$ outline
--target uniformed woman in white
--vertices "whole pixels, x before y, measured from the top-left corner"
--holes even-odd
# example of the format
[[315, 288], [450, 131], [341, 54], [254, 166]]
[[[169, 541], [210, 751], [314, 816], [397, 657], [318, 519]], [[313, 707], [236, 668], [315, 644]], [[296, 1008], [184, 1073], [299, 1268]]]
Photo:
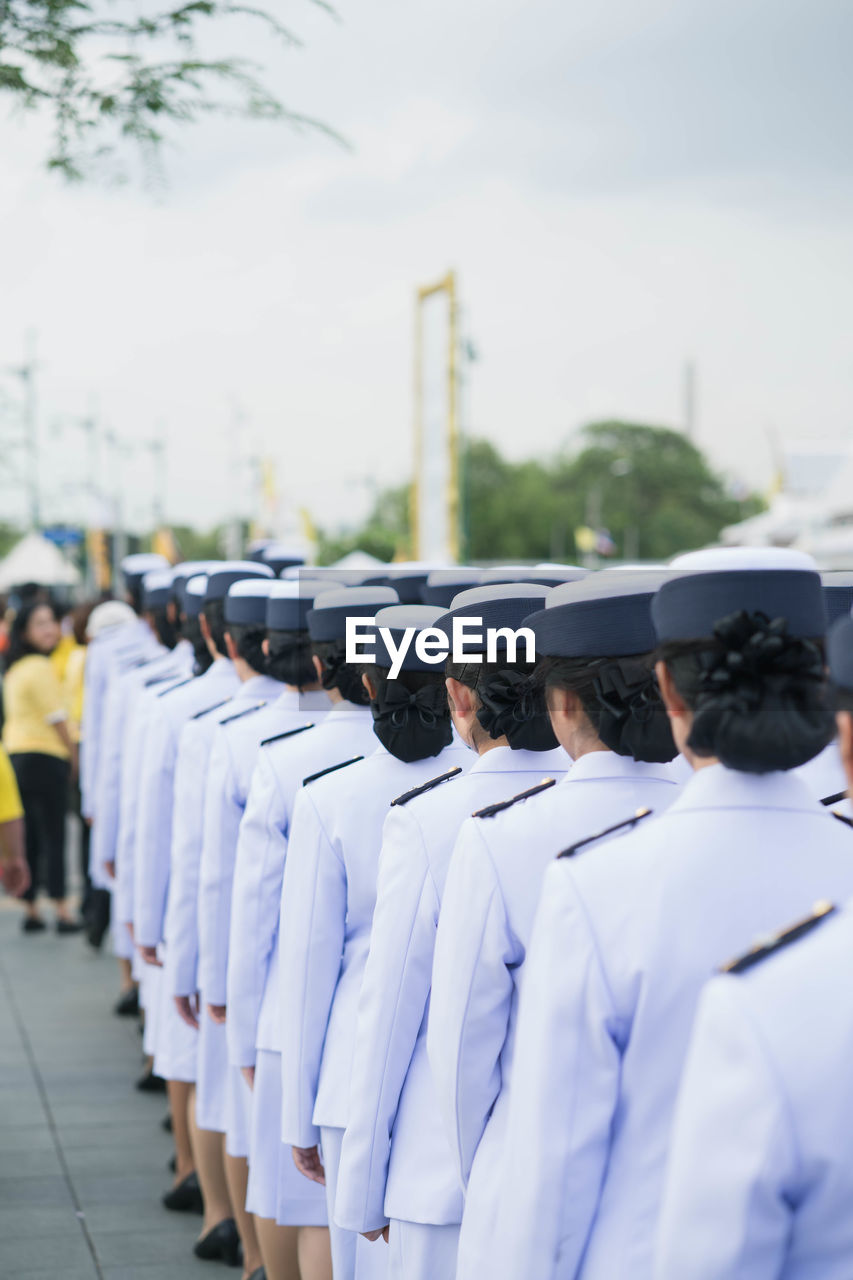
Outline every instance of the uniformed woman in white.
[[282, 891], [281, 940], [282, 1134], [306, 1176], [325, 1176], [335, 1280], [352, 1280], [353, 1276], [384, 1275], [388, 1254], [363, 1240], [356, 1270], [356, 1234], [334, 1226], [334, 1205], [341, 1144], [349, 1113], [350, 1082], [358, 997], [369, 944], [383, 824], [393, 798], [451, 767], [468, 768], [471, 752], [453, 736], [441, 666], [422, 662], [411, 644], [397, 679], [388, 677], [393, 662], [379, 630], [386, 627], [397, 646], [406, 628], [430, 629], [442, 610], [422, 606], [392, 606], [377, 613], [374, 626], [376, 663], [367, 663], [363, 681], [370, 695], [377, 745], [366, 759], [330, 772], [304, 786], [295, 803]]
[[850, 833], [789, 772], [822, 750], [835, 731], [825, 688], [821, 647], [826, 612], [820, 578], [805, 555], [774, 550], [709, 552], [693, 564], [697, 570], [664, 583], [652, 606], [663, 658], [656, 667], [676, 741], [696, 770], [666, 814], [627, 834], [554, 863], [547, 874], [531, 946], [518, 1029], [515, 1081], [493, 1240], [482, 1245], [493, 1276], [644, 1280], [652, 1274], [654, 1241], [675, 1098], [700, 989], [723, 957], [734, 955], [785, 920], [804, 915], [818, 897], [845, 898], [853, 891]]
[[546, 598], [546, 606], [526, 621], [534, 632], [552, 725], [559, 741], [574, 762], [562, 782], [522, 795], [514, 805], [490, 807], [464, 824], [453, 854], [439, 917], [428, 1033], [429, 1058], [437, 1088], [438, 1110], [454, 1155], [458, 1179], [467, 1189], [457, 1272], [467, 1280], [489, 1274], [483, 1267], [484, 1248], [493, 1227], [495, 1186], [505, 1159], [503, 1149], [508, 1097], [512, 1081], [518, 991], [524, 980], [526, 950], [544, 871], [559, 850], [646, 807], [658, 813], [673, 801], [678, 790], [668, 763], [675, 749], [647, 655], [654, 643], [649, 604], [660, 576], [614, 573], [556, 587]]
[[[232, 918], [232, 887], [240, 827], [257, 756], [266, 738], [299, 730], [312, 720], [322, 722], [330, 702], [317, 683], [309, 660], [304, 677], [295, 684], [279, 682], [281, 676], [301, 672], [282, 672], [269, 662], [270, 623], [279, 623], [282, 609], [309, 607], [312, 597], [310, 581], [305, 584], [304, 599], [300, 600], [300, 582], [271, 582], [261, 608], [256, 610], [251, 598], [232, 599], [235, 585], [224, 604], [229, 648], [255, 651], [250, 664], [275, 679], [275, 697], [256, 701], [224, 718], [215, 731], [205, 791], [205, 816], [199, 884], [199, 987], [205, 994], [206, 1009], [201, 1012], [221, 1025], [227, 1021], [228, 957]], [[254, 1105], [250, 1082], [237, 1066], [227, 1064], [228, 1078], [225, 1147], [228, 1156], [240, 1158], [241, 1165], [231, 1167], [245, 1172], [246, 1188], [232, 1183], [232, 1198], [251, 1213], [246, 1198]], [[256, 1232], [264, 1262], [269, 1255], [260, 1229]], [[257, 1116], [261, 1124], [270, 1125], [269, 1117]], [[274, 1270], [268, 1270], [269, 1280], [275, 1280]], [[233, 940], [240, 946], [241, 930]]]
[[[197, 1159], [205, 1206], [204, 1231], [193, 1250], [202, 1258], [233, 1258], [238, 1234], [248, 1275], [262, 1264], [252, 1216], [245, 1212], [249, 1107], [248, 1090], [243, 1079], [233, 1080], [229, 1068], [224, 1025], [206, 1014], [207, 999], [200, 969], [199, 897], [209, 789], [217, 793], [221, 780], [210, 770], [210, 758], [216, 734], [226, 720], [277, 697], [280, 685], [263, 672], [264, 656], [256, 632], [265, 628], [266, 604], [274, 580], [258, 575], [229, 582], [224, 598], [213, 597], [219, 575], [210, 575], [204, 608], [206, 620], [215, 639], [216, 651], [226, 651], [240, 683], [233, 696], [202, 710], [184, 727], [180, 738], [175, 773], [174, 797], [175, 817], [172, 842], [165, 978], [180, 1014], [199, 1024], [194, 1145], [212, 1157]], [[227, 1185], [227, 1198], [217, 1175], [223, 1167]], [[230, 1122], [231, 1148], [226, 1150], [224, 1139]], [[229, 1202], [232, 1211], [221, 1217]]]
[[254, 1213], [268, 1280], [326, 1280], [331, 1270], [324, 1189], [303, 1177], [295, 1167], [290, 1146], [281, 1142], [281, 1038], [279, 1024], [278, 950], [281, 889], [294, 801], [305, 778], [344, 761], [369, 754], [375, 744], [367, 694], [362, 684], [360, 669], [344, 661], [347, 618], [370, 616], [396, 598], [388, 587], [337, 589], [333, 586], [311, 600], [300, 586], [301, 600], [274, 601], [272, 651], [293, 679], [300, 677], [302, 645], [309, 650], [309, 672], [317, 677], [326, 706], [322, 714], [306, 704], [300, 727], [272, 735], [261, 745], [239, 834], [235, 872], [227, 982], [227, 1035], [230, 1061], [251, 1081], [253, 1093], [247, 1208]]
[[[385, 823], [370, 947], [359, 1003], [348, 1125], [344, 1139], [335, 1210], [336, 1222], [350, 1230], [377, 1234], [389, 1222], [389, 1276], [397, 1280], [453, 1280], [463, 1199], [450, 1145], [436, 1118], [435, 1093], [426, 1053], [426, 1033], [432, 963], [441, 896], [453, 846], [462, 822], [475, 810], [566, 772], [570, 761], [553, 734], [541, 689], [535, 683], [523, 642], [511, 661], [504, 644], [492, 662], [477, 652], [469, 663], [448, 663], [446, 670], [450, 714], [460, 739], [478, 756], [467, 773], [450, 769], [395, 800]], [[449, 637], [454, 618], [480, 618], [483, 627], [516, 629], [545, 599], [547, 588], [513, 584], [465, 591], [460, 603], [436, 623]]]
[[[724, 966], [727, 974], [711, 979], [701, 996], [676, 1110], [656, 1253], [655, 1280], [847, 1280], [853, 1266], [853, 1096], [848, 1067], [853, 1058], [853, 909], [840, 910], [825, 900], [800, 921], [780, 921], [780, 933]], [[839, 621], [828, 639], [831, 677], [840, 694], [839, 734], [848, 785], [853, 783], [853, 626], [849, 617]], [[853, 856], [853, 832], [848, 831], [849, 849]]]

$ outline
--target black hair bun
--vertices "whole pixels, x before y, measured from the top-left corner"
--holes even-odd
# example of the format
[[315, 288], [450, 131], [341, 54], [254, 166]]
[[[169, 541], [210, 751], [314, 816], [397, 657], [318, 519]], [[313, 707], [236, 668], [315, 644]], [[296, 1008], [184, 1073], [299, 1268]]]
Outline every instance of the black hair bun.
[[345, 649], [343, 641], [335, 641], [334, 647], [325, 652], [322, 659], [324, 667], [321, 678], [322, 687], [326, 690], [337, 689], [345, 700], [357, 705], [366, 706], [370, 699], [364, 687], [359, 669], [345, 660]]
[[607, 662], [598, 669], [594, 681], [594, 691], [600, 709], [598, 735], [604, 745], [617, 754], [643, 762], [664, 763], [672, 760], [677, 752], [654, 672], [647, 663], [637, 658], [623, 657]]
[[714, 756], [728, 767], [745, 772], [760, 773], [795, 768], [813, 758], [830, 742], [834, 734], [834, 722], [829, 704], [823, 656], [817, 643], [789, 636], [785, 618], [769, 619], [764, 613], [742, 611], [720, 620], [713, 631], [717, 646], [699, 653], [694, 715], [688, 746], [700, 755]]
[[543, 690], [535, 675], [507, 668], [486, 677], [475, 686], [481, 705], [477, 712], [478, 723], [495, 739], [505, 736], [511, 748], [518, 750], [545, 751], [554, 749], [559, 745], [550, 723]]

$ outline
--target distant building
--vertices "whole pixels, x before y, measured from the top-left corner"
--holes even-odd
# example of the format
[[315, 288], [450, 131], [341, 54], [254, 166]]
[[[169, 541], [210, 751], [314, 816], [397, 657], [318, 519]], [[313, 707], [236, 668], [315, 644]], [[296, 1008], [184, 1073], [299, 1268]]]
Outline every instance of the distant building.
[[853, 440], [846, 442], [819, 442], [805, 441], [786, 447], [780, 460], [780, 473], [767, 511], [723, 530], [720, 541], [726, 546], [788, 546], [810, 552], [824, 568], [853, 568]]

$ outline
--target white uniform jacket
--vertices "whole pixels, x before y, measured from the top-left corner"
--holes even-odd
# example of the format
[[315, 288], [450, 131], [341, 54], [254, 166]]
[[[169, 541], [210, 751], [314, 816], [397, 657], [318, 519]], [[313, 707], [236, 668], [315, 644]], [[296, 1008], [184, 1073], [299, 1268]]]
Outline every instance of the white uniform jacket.
[[114, 671], [130, 668], [134, 663], [150, 655], [151, 648], [156, 642], [148, 625], [140, 620], [108, 629], [88, 644], [84, 672], [84, 696], [81, 732], [81, 752], [80, 779], [83, 815], [90, 819], [95, 817], [97, 780], [102, 743], [102, 733], [109, 683]]
[[169, 888], [165, 933], [167, 945], [166, 972], [170, 993], [175, 996], [189, 996], [199, 991], [199, 893], [205, 810], [208, 790], [218, 785], [218, 779], [211, 778], [209, 771], [210, 757], [216, 732], [222, 721], [277, 694], [281, 684], [263, 675], [255, 675], [238, 685], [231, 697], [188, 721], [181, 732], [175, 769], [173, 803], [174, 811]]
[[[794, 775], [804, 782], [816, 799], [823, 800], [847, 791], [847, 782], [840, 756], [839, 744], [836, 739], [808, 763], [792, 771]], [[834, 803], [831, 807], [853, 817], [853, 809], [849, 800], [843, 799]]]
[[234, 1066], [254, 1066], [257, 1048], [279, 1052], [278, 941], [282, 882], [294, 799], [306, 776], [346, 759], [372, 752], [376, 744], [370, 709], [345, 701], [332, 705], [325, 693], [302, 694], [301, 707], [309, 730], [270, 742], [259, 751], [239, 833], [233, 891], [227, 985], [229, 1059]]
[[[700, 990], [724, 957], [736, 956], [783, 921], [807, 914], [818, 897], [846, 900], [853, 889], [853, 833], [816, 802], [800, 781], [786, 773], [748, 776], [713, 764], [698, 771], [666, 814], [630, 833], [551, 865], [546, 880], [527, 966], [498, 1213], [493, 1220], [493, 1254], [485, 1244], [483, 1256], [501, 1278], [612, 1280], [616, 1275], [642, 1280], [652, 1274], [654, 1238], [676, 1094]], [[500, 1219], [511, 1206], [511, 1222]]]
[[145, 691], [164, 687], [191, 673], [186, 661], [188, 649], [191, 661], [191, 648], [180, 646], [171, 651], [159, 646], [157, 656], [140, 663], [111, 683], [111, 692], [104, 722], [104, 740], [96, 803], [98, 819], [93, 830], [93, 844], [97, 846], [96, 862], [101, 865], [106, 860], [114, 860], [118, 879], [118, 857], [124, 796], [122, 785], [125, 775], [126, 756], [137, 738], [136, 719], [137, 709]]
[[116, 844], [116, 889], [113, 901], [113, 909], [118, 923], [125, 925], [133, 924], [134, 908], [135, 851], [140, 772], [149, 725], [157, 707], [157, 694], [178, 681], [174, 679], [164, 683], [157, 682], [138, 691], [128, 713], [122, 747], [119, 820]]
[[456, 765], [466, 770], [475, 758], [457, 739], [437, 756], [406, 765], [379, 745], [367, 759], [315, 781], [301, 791], [296, 799], [282, 890], [280, 969], [283, 1104], [282, 1135], [284, 1142], [307, 1148], [319, 1142], [319, 1127], [346, 1128], [357, 1005], [370, 938], [383, 825], [393, 798]]
[[608, 751], [597, 751], [576, 759], [562, 783], [493, 817], [468, 819], [462, 830], [451, 861], [438, 929], [427, 1046], [436, 1084], [440, 1115], [450, 1138], [459, 1176], [467, 1191], [460, 1242], [459, 1275], [472, 1274], [464, 1268], [477, 1265], [473, 1255], [490, 1223], [503, 1154], [508, 1104], [512, 1080], [519, 991], [525, 980], [525, 958], [544, 874], [557, 852], [646, 807], [658, 814], [672, 803], [680, 791], [667, 764], [642, 764]]
[[169, 878], [172, 835], [174, 778], [179, 737], [182, 729], [192, 715], [231, 696], [239, 682], [231, 662], [224, 658], [218, 660], [202, 675], [177, 686], [169, 687], [156, 697], [141, 758], [137, 800], [138, 817], [134, 857], [134, 915], [135, 941], [140, 946], [157, 946], [163, 939]]
[[266, 701], [259, 700], [225, 718], [214, 733], [206, 786], [199, 891], [199, 983], [209, 1004], [225, 1005], [227, 998], [227, 976], [233, 881], [240, 824], [246, 805], [253, 771], [261, 742], [271, 736], [310, 723], [310, 716], [324, 715], [331, 704], [324, 692], [301, 694], [295, 690], [285, 690], [279, 682], [276, 687], [276, 696]]
[[717, 976], [706, 986], [700, 1002], [676, 1110], [654, 1275], [663, 1280], [847, 1280], [853, 1268], [853, 1096], [848, 1065], [853, 1061], [853, 915], [849, 909], [738, 976]]
[[390, 810], [384, 826], [376, 902], [369, 951], [359, 1002], [348, 1121], [339, 1173], [335, 1217], [340, 1226], [363, 1233], [383, 1226], [390, 1218], [441, 1226], [461, 1222], [463, 1198], [453, 1156], [442, 1125], [437, 1124], [437, 1104], [426, 1052], [426, 1031], [433, 958], [441, 899], [453, 847], [462, 823], [477, 809], [525, 790], [547, 777], [560, 778], [571, 762], [561, 749], [545, 752], [515, 751], [502, 744], [475, 758], [470, 769]]

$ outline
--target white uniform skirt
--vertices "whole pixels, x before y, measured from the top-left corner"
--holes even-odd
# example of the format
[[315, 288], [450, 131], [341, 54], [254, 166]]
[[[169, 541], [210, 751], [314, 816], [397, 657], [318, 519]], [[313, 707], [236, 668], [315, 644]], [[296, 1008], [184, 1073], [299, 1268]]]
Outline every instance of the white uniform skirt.
[[154, 1051], [154, 1070], [158, 1075], [167, 1080], [191, 1083], [196, 1081], [199, 1034], [196, 1030], [183, 1021], [178, 1012], [170, 992], [171, 986], [166, 972], [162, 969], [157, 971], [161, 975], [157, 987], [159, 995], [159, 1008], [156, 1020], [156, 1039]]
[[251, 1108], [251, 1131], [247, 1209], [258, 1216], [285, 1226], [325, 1226], [327, 1222], [326, 1199], [323, 1187], [306, 1179], [297, 1169], [293, 1161], [291, 1146], [281, 1143], [281, 1056], [273, 1051], [258, 1050]]
[[250, 1152], [250, 1125], [252, 1092], [238, 1068], [229, 1064], [227, 1069], [226, 1092], [226, 1150], [228, 1155], [248, 1159]]
[[141, 961], [141, 971], [138, 979], [140, 1004], [145, 1011], [143, 1049], [145, 1054], [154, 1057], [157, 1043], [157, 1031], [160, 1015], [161, 989], [163, 974], [162, 969]]
[[225, 1025], [215, 1024], [207, 1011], [202, 992], [200, 1000], [197, 1073], [196, 1082], [196, 1121], [199, 1128], [209, 1131], [225, 1133], [227, 1129], [227, 1100], [230, 1065], [228, 1055]]
[[119, 958], [133, 961], [135, 948], [126, 925], [117, 921], [116, 892], [114, 882], [110, 882], [111, 902], [111, 920], [110, 929], [113, 952]]

